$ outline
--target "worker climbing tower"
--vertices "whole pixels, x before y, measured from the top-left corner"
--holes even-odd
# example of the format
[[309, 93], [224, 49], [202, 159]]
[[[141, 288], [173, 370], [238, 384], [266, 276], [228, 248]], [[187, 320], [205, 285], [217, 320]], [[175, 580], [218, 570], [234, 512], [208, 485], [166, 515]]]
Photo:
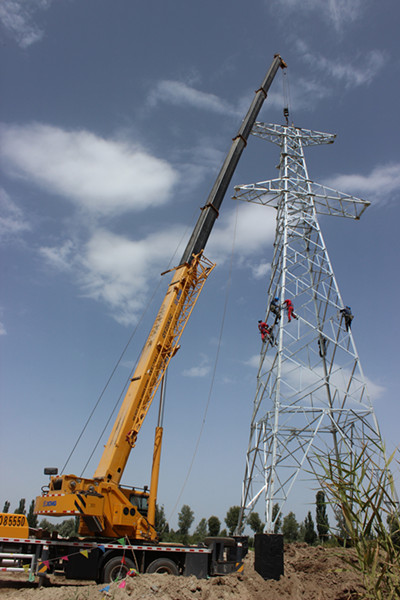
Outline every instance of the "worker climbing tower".
[[[256, 123], [251, 133], [280, 147], [279, 178], [235, 188], [235, 198], [276, 208], [276, 233], [265, 321], [272, 329], [272, 336], [262, 343], [243, 485], [241, 523], [258, 501], [265, 499], [265, 532], [273, 532], [275, 523], [300, 472], [309, 473], [319, 482], [323, 476], [321, 463], [331, 455], [339, 461], [353, 452], [366, 448], [373, 454], [382, 446], [378, 425], [370, 399], [351, 330], [351, 319], [342, 312], [345, 306], [340, 293], [317, 218], [318, 214], [339, 216], [358, 220], [370, 203], [310, 181], [304, 155], [304, 147], [333, 143], [335, 135], [293, 127]], [[287, 300], [291, 301], [295, 314], [289, 315]], [[281, 510], [273, 516], [273, 506], [277, 502]]]

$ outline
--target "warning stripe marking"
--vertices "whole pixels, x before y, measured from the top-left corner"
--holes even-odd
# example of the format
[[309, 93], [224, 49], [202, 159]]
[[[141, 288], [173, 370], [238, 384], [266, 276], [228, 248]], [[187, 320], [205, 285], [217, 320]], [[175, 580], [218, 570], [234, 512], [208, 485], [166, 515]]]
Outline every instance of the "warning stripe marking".
[[167, 551], [179, 553], [188, 553], [211, 554], [211, 550], [207, 548], [196, 548], [184, 547], [162, 546], [140, 545], [127, 545], [97, 542], [72, 542], [52, 540], [44, 540], [17, 538], [12, 538], [0, 537], [0, 542], [12, 542], [38, 545], [55, 546], [59, 545], [64, 546], [83, 548], [97, 548], [101, 546], [103, 548], [133, 550], [139, 550], [163, 552]]

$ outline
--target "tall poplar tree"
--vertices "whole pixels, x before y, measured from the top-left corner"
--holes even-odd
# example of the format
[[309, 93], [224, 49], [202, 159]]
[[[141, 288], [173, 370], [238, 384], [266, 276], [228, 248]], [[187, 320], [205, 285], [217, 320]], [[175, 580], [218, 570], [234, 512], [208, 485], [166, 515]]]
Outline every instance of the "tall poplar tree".
[[317, 492], [316, 497], [316, 522], [318, 534], [321, 541], [328, 539], [329, 526], [328, 515], [327, 516], [326, 506], [325, 495], [322, 490]]

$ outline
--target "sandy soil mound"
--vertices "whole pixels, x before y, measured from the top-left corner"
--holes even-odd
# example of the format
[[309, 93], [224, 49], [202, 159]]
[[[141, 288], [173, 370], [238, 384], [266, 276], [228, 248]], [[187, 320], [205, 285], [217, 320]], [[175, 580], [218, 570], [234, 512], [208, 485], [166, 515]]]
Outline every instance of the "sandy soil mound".
[[342, 557], [352, 558], [351, 550], [329, 549], [322, 547], [311, 547], [305, 544], [298, 543], [285, 546], [285, 574], [279, 581], [265, 580], [253, 569], [254, 556], [251, 551], [246, 559], [244, 573], [199, 580], [194, 577], [179, 577], [163, 574], [143, 574], [108, 586], [85, 582], [74, 582], [52, 578], [50, 587], [35, 588], [27, 582], [25, 575], [0, 574], [0, 599], [41, 600], [237, 600], [357, 600], [363, 597], [364, 588], [361, 579], [348, 565]]

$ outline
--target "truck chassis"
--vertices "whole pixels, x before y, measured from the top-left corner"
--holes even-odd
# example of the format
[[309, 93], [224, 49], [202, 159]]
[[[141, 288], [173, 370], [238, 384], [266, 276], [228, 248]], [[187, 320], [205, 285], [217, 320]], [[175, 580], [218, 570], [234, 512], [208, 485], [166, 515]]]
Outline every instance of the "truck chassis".
[[185, 546], [163, 543], [155, 545], [128, 543], [110, 543], [110, 540], [79, 540], [0, 537], [0, 571], [9, 571], [26, 572], [32, 581], [37, 576], [41, 585], [50, 573], [63, 575], [68, 579], [94, 580], [99, 583], [112, 581], [123, 578], [129, 574], [146, 573], [166, 573], [185, 576], [194, 575], [199, 578], [238, 572], [243, 569], [243, 561], [248, 551], [247, 538], [239, 536], [207, 538], [203, 546]]

